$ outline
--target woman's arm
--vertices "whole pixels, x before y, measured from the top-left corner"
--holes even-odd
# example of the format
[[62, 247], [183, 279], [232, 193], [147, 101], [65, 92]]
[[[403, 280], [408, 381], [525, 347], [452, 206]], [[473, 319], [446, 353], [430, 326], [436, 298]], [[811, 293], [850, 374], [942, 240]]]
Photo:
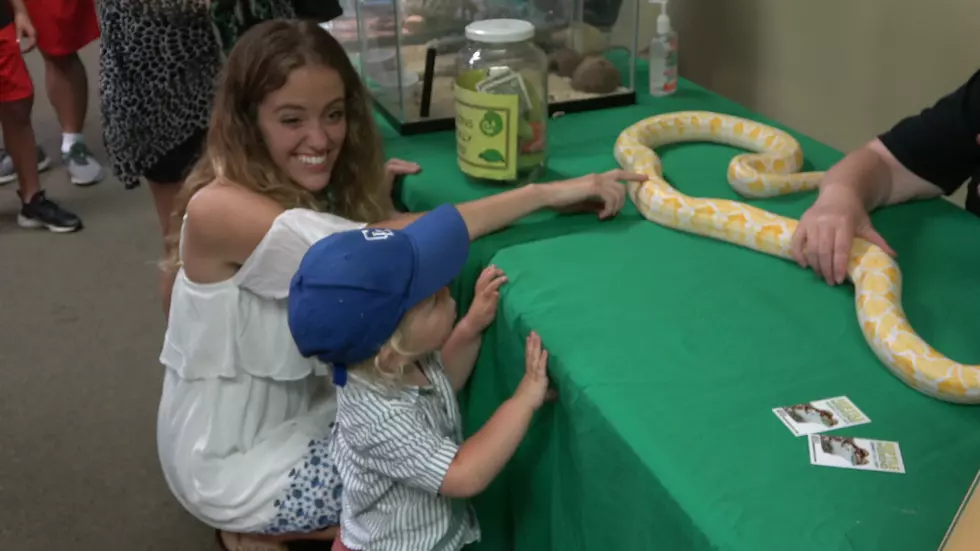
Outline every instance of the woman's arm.
[[[471, 239], [475, 239], [503, 228], [517, 220], [547, 206], [549, 199], [547, 190], [539, 184], [529, 184], [519, 188], [457, 205], [459, 211], [467, 225]], [[372, 224], [369, 226], [393, 229], [402, 229], [425, 214], [426, 213], [402, 213], [391, 219]]]
[[[276, 218], [284, 209], [273, 201], [256, 194], [228, 184], [214, 183], [199, 190], [187, 205], [185, 226], [180, 244], [183, 248], [183, 268], [191, 280], [203, 283], [222, 281], [232, 277], [237, 269], [252, 253], [268, 232]], [[159, 284], [165, 316], [169, 317], [171, 296], [178, 269], [173, 268], [163, 273]]]
[[184, 267], [190, 278], [203, 283], [221, 281], [229, 278], [250, 257], [269, 231], [278, 216], [286, 210], [274, 201], [258, 194], [233, 185], [215, 182], [199, 190], [187, 205], [183, 244], [185, 260]]
[[[601, 220], [615, 215], [625, 204], [626, 188], [620, 181], [646, 181], [646, 176], [619, 170], [612, 170], [601, 174], [592, 174], [569, 180], [540, 184], [528, 184], [519, 188], [457, 205], [458, 209], [467, 225], [472, 240], [502, 229], [515, 221], [543, 208], [562, 208], [577, 204], [591, 199], [601, 203], [599, 214]], [[370, 225], [374, 227], [382, 227], [392, 229], [402, 229], [425, 213], [412, 213]]]
[[[252, 192], [226, 184], [211, 184], [198, 192], [188, 205], [184, 240], [185, 270], [192, 280], [203, 282], [221, 281], [230, 277], [238, 267], [246, 261], [268, 232], [276, 218], [285, 210], [273, 201]], [[520, 188], [462, 204], [458, 208], [467, 224], [472, 240], [497, 230], [524, 216], [549, 205], [557, 194], [547, 185], [531, 184]], [[425, 213], [410, 213], [399, 215], [371, 226], [401, 230]]]
[[[214, 183], [200, 190], [188, 204], [185, 253], [191, 255], [200, 252], [232, 269], [245, 262], [264, 237], [284, 209], [272, 200], [231, 184]], [[614, 170], [599, 174], [593, 174], [569, 180], [542, 184], [528, 184], [519, 188], [461, 204], [457, 206], [469, 229], [470, 237], [474, 239], [498, 230], [523, 217], [543, 208], [562, 208], [592, 199], [602, 202], [599, 218], [607, 218], [618, 213], [625, 203], [626, 190], [621, 181], [644, 181], [647, 177], [618, 170]], [[402, 229], [425, 213], [408, 213], [369, 226]]]
[[[231, 184], [216, 182], [198, 191], [188, 205], [184, 240], [185, 272], [191, 280], [203, 283], [220, 281], [230, 278], [252, 254], [284, 209], [271, 199]], [[592, 199], [601, 203], [600, 220], [617, 214], [625, 203], [626, 190], [621, 181], [643, 182], [647, 177], [620, 170], [612, 170], [601, 174], [592, 174], [570, 180], [541, 184], [529, 184], [522, 187], [458, 205], [459, 210], [467, 225], [472, 240], [496, 231], [542, 208], [563, 208]], [[411, 212], [370, 226], [401, 229], [425, 214]], [[165, 297], [169, 296], [175, 274], [168, 274], [163, 283]]]

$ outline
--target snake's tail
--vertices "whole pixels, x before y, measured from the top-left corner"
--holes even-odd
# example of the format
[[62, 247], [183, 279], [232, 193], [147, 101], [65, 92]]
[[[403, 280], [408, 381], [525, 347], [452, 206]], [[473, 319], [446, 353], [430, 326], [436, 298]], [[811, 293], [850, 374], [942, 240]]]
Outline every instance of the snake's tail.
[[963, 365], [946, 357], [926, 342], [912, 327], [902, 306], [902, 275], [897, 262], [877, 246], [858, 238], [853, 246], [848, 271], [855, 288], [855, 305], [861, 330], [868, 344], [879, 359], [896, 376], [910, 386], [934, 398], [954, 403], [975, 404], [980, 402], [980, 366]]

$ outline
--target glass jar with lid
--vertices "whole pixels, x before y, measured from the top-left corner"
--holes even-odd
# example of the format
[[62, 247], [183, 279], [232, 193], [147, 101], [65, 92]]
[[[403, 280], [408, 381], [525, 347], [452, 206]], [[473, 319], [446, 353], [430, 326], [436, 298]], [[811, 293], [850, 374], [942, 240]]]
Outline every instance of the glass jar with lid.
[[535, 28], [530, 22], [516, 19], [490, 19], [472, 22], [465, 27], [466, 44], [456, 55], [455, 118], [458, 163], [462, 172], [474, 178], [516, 184], [529, 183], [545, 173], [547, 164], [548, 82], [548, 59], [543, 50], [534, 44]]

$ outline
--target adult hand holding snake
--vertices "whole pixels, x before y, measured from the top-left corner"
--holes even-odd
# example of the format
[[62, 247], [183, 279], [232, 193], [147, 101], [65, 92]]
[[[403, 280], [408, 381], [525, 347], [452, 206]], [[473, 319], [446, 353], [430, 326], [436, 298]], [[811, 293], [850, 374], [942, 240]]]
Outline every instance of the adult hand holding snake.
[[791, 250], [794, 259], [804, 268], [810, 267], [831, 285], [839, 284], [845, 281], [853, 237], [863, 238], [894, 257], [896, 254], [883, 237], [875, 230], [862, 200], [852, 186], [835, 184], [823, 186], [817, 200], [802, 216], [792, 239]]

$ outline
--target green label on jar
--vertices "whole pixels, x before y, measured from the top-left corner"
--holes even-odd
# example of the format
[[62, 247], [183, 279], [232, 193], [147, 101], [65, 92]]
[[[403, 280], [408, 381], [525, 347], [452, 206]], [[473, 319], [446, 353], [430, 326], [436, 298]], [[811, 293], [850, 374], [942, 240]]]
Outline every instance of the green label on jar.
[[474, 85], [487, 75], [478, 69], [461, 74], [457, 79], [455, 90], [455, 119], [458, 165], [463, 172], [473, 177], [497, 180], [512, 180], [516, 178], [518, 166], [518, 125], [520, 98], [515, 94], [494, 94], [477, 92]]

